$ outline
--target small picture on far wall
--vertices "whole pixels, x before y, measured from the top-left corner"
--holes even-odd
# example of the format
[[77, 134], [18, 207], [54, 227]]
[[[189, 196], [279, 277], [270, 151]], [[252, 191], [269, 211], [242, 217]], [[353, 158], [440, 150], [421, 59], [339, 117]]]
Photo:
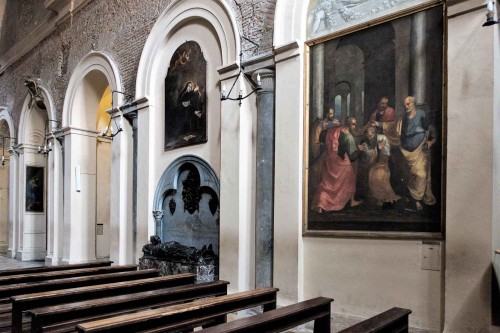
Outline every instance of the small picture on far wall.
[[26, 212], [44, 212], [44, 167], [37, 167], [27, 166], [26, 173]]
[[167, 75], [165, 79], [165, 138], [164, 149], [165, 151], [185, 146], [207, 142], [207, 120], [206, 97], [206, 61], [199, 45], [193, 41], [187, 41], [180, 46], [174, 53], [171, 59]]

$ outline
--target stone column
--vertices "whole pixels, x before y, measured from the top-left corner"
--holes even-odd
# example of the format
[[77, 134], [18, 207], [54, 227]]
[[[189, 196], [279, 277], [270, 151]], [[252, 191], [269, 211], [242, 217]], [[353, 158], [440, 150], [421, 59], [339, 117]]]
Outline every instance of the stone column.
[[18, 195], [19, 187], [17, 179], [18, 179], [18, 158], [17, 154], [12, 147], [9, 150], [10, 155], [9, 166], [9, 222], [9, 241], [7, 256], [9, 258], [15, 258], [17, 251], [18, 243], [17, 241], [18, 237], [17, 226], [19, 218], [17, 206], [19, 205]]
[[275, 74], [273, 70], [266, 69], [257, 70], [253, 75], [254, 82], [258, 73], [262, 83], [262, 89], [257, 94], [257, 130], [256, 201], [256, 211], [255, 260], [256, 287], [269, 287], [273, 285], [273, 242], [274, 220], [274, 136], [275, 121], [274, 82]]
[[311, 61], [314, 65], [312, 69], [311, 81], [310, 83], [312, 87], [311, 95], [312, 99], [311, 103], [313, 116], [312, 121], [316, 118], [323, 118], [324, 106], [324, 92], [325, 88], [324, 67], [324, 44], [319, 44], [311, 47]]
[[411, 89], [410, 93], [415, 97], [416, 104], [426, 103], [426, 53], [426, 12], [422, 11], [414, 15], [412, 19], [411, 36], [412, 43], [411, 46], [411, 56], [412, 60], [411, 67]]
[[[140, 248], [146, 244], [138, 244], [138, 239], [143, 237], [138, 237], [138, 234], [141, 232], [138, 227], [138, 203], [139, 199], [138, 194], [138, 174], [139, 166], [138, 162], [139, 158], [138, 156], [139, 150], [138, 141], [139, 143], [139, 120], [138, 115], [141, 110], [145, 111], [149, 109], [149, 103], [147, 98], [142, 97], [128, 104], [121, 106], [120, 109], [125, 119], [128, 121], [132, 128], [132, 160], [133, 158], [132, 167], [132, 191], [133, 195], [131, 204], [132, 224], [131, 230], [132, 238], [132, 257], [134, 262], [136, 262], [139, 255], [141, 256]], [[155, 216], [156, 225], [155, 227], [157, 236], [158, 234], [158, 226], [161, 226], [161, 217], [159, 223]]]

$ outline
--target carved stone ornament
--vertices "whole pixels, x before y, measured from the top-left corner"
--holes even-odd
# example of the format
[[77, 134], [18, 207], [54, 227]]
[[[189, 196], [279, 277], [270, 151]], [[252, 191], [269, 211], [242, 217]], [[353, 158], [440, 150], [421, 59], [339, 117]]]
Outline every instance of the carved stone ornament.
[[200, 178], [198, 172], [189, 171], [187, 178], [183, 182], [183, 188], [182, 195], [184, 203], [184, 209], [188, 211], [192, 215], [195, 211], [199, 211], [199, 203], [202, 197], [201, 195], [200, 182]]
[[177, 205], [175, 200], [173, 197], [169, 202], [169, 208], [172, 216], [173, 215], [174, 215], [176, 209], [176, 205]]
[[154, 218], [158, 220], [163, 218], [164, 214], [164, 212], [162, 211], [154, 211], [152, 212], [154, 217]]

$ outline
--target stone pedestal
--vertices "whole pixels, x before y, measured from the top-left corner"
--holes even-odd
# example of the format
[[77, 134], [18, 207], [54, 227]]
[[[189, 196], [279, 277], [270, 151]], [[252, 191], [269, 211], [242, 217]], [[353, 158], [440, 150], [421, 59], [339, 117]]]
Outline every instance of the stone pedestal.
[[219, 277], [215, 264], [194, 264], [194, 265], [177, 262], [172, 262], [164, 260], [153, 259], [143, 258], [139, 258], [139, 269], [160, 269], [160, 275], [163, 276], [186, 273], [192, 273], [197, 274], [196, 283], [201, 283], [217, 281]]

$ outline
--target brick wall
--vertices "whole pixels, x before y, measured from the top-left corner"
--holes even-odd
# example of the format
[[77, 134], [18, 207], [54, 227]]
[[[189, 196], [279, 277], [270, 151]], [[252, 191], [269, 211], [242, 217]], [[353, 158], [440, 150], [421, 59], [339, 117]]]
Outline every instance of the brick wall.
[[[40, 77], [42, 85], [48, 89], [54, 101], [58, 119], [61, 117], [67, 85], [74, 69], [80, 60], [92, 50], [106, 53], [117, 63], [124, 86], [119, 89], [135, 95], [135, 83], [140, 57], [147, 38], [157, 18], [173, 0], [94, 0], [60, 25], [53, 33], [27, 54], [5, 70], [0, 79], [0, 106], [4, 106], [13, 111], [14, 121], [17, 132], [21, 110], [28, 92], [23, 83], [28, 76]], [[243, 43], [244, 57], [246, 58], [272, 50], [272, 32], [274, 16], [275, 0], [225, 0], [233, 10], [241, 33], [259, 44], [258, 49], [248, 42]], [[6, 17], [6, 29], [18, 36], [21, 32], [26, 34], [26, 27], [31, 27], [34, 18], [18, 21], [18, 24], [11, 24], [16, 18]], [[33, 7], [19, 6], [30, 14]], [[26, 15], [21, 11], [20, 16]]]

